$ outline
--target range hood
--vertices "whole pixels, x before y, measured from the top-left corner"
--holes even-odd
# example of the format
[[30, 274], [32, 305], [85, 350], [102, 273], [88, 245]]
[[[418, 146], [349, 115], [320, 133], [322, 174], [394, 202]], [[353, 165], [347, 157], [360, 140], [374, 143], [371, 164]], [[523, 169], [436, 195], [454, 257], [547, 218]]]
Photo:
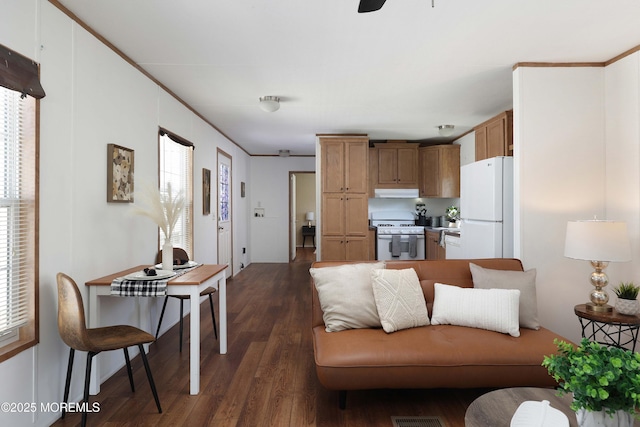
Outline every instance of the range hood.
[[406, 189], [375, 189], [374, 194], [375, 198], [419, 198], [419, 190], [416, 188], [408, 188]]

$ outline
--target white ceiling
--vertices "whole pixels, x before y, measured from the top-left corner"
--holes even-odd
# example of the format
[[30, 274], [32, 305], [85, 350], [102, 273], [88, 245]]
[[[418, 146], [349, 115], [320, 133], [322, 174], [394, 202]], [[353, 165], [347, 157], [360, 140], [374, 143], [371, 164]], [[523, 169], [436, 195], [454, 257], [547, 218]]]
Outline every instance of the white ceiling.
[[[512, 107], [512, 66], [519, 62], [604, 62], [640, 44], [640, 0], [436, 0], [433, 9], [430, 0], [388, 0], [381, 10], [366, 14], [357, 14], [358, 0], [58, 0], [63, 5], [126, 54], [250, 154], [276, 154], [281, 149], [289, 149], [292, 155], [314, 154], [316, 133], [367, 133], [372, 140], [398, 139], [439, 141], [436, 125], [455, 124], [456, 137], [496, 114]], [[272, 95], [282, 97], [280, 111], [268, 114], [258, 107], [259, 96]]]

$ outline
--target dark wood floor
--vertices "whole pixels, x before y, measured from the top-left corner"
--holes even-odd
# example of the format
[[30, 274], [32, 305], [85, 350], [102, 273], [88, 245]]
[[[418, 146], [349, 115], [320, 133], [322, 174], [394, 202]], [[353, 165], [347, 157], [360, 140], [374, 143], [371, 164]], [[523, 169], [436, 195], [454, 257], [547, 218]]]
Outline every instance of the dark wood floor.
[[[131, 392], [124, 368], [104, 383], [100, 395], [91, 397], [91, 402], [100, 402], [100, 412], [89, 414], [88, 425], [93, 426], [316, 426], [392, 427], [391, 416], [440, 416], [448, 427], [463, 427], [465, 409], [483, 390], [380, 390], [349, 392], [346, 411], [338, 409], [336, 392], [326, 390], [318, 383], [314, 369], [310, 327], [310, 295], [308, 270], [313, 249], [297, 257], [297, 262], [289, 264], [251, 264], [228, 283], [228, 299], [229, 343], [227, 355], [220, 355], [218, 342], [214, 340], [208, 303], [202, 304], [201, 391], [197, 396], [189, 395], [188, 326], [185, 330], [184, 351], [178, 352], [178, 326], [173, 327], [151, 346], [149, 358], [163, 409], [162, 415], [157, 413], [140, 358], [132, 360], [136, 392]], [[59, 420], [53, 426], [77, 426], [80, 421], [80, 414], [68, 414], [65, 420]], [[76, 358], [75, 375], [83, 375], [83, 358]]]

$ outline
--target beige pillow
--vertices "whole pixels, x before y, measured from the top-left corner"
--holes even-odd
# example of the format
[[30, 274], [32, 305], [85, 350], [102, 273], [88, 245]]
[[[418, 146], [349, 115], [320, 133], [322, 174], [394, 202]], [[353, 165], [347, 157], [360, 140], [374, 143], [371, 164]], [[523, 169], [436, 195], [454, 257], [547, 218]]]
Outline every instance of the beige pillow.
[[311, 268], [310, 272], [317, 290], [326, 330], [328, 332], [335, 332], [347, 329], [380, 327], [381, 323], [378, 315], [371, 284], [371, 270], [384, 268], [384, 262], [377, 263], [366, 263], [348, 264], [332, 267]]
[[427, 325], [429, 325], [429, 321], [426, 303], [417, 274], [414, 268], [400, 270], [392, 269], [377, 269], [372, 271], [372, 288], [380, 321], [385, 332], [389, 333], [404, 329]]
[[508, 334], [514, 337], [520, 337], [518, 315], [520, 290], [462, 288], [457, 286], [435, 283], [434, 287], [435, 291], [431, 324], [436, 325], [447, 324], [484, 329]]
[[540, 326], [537, 314], [536, 281], [536, 269], [531, 269], [524, 272], [520, 271], [514, 271], [487, 269], [472, 263], [469, 264], [475, 288], [484, 289], [516, 289], [520, 290], [519, 320], [521, 327], [538, 330]]

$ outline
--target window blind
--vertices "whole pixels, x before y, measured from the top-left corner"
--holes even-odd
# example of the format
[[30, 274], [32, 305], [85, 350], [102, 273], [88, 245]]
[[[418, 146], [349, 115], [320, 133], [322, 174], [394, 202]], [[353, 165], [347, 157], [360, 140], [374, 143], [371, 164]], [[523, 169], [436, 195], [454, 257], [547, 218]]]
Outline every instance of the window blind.
[[[193, 255], [193, 226], [192, 222], [193, 214], [193, 177], [192, 167], [193, 159], [193, 146], [174, 141], [167, 132], [160, 131], [160, 165], [159, 172], [161, 193], [166, 194], [169, 183], [174, 197], [182, 190], [185, 200], [185, 207], [175, 226], [171, 240], [173, 247], [183, 248], [192, 259]], [[165, 239], [163, 232], [159, 230], [159, 241], [161, 246]]]
[[29, 127], [33, 127], [28, 111], [33, 110], [33, 98], [22, 98], [19, 92], [0, 87], [0, 161], [2, 165], [0, 187], [0, 341], [6, 340], [8, 336], [16, 335], [17, 328], [28, 323], [32, 309], [30, 299], [34, 282], [34, 256], [33, 251], [35, 236], [35, 153], [29, 137], [30, 133]]

